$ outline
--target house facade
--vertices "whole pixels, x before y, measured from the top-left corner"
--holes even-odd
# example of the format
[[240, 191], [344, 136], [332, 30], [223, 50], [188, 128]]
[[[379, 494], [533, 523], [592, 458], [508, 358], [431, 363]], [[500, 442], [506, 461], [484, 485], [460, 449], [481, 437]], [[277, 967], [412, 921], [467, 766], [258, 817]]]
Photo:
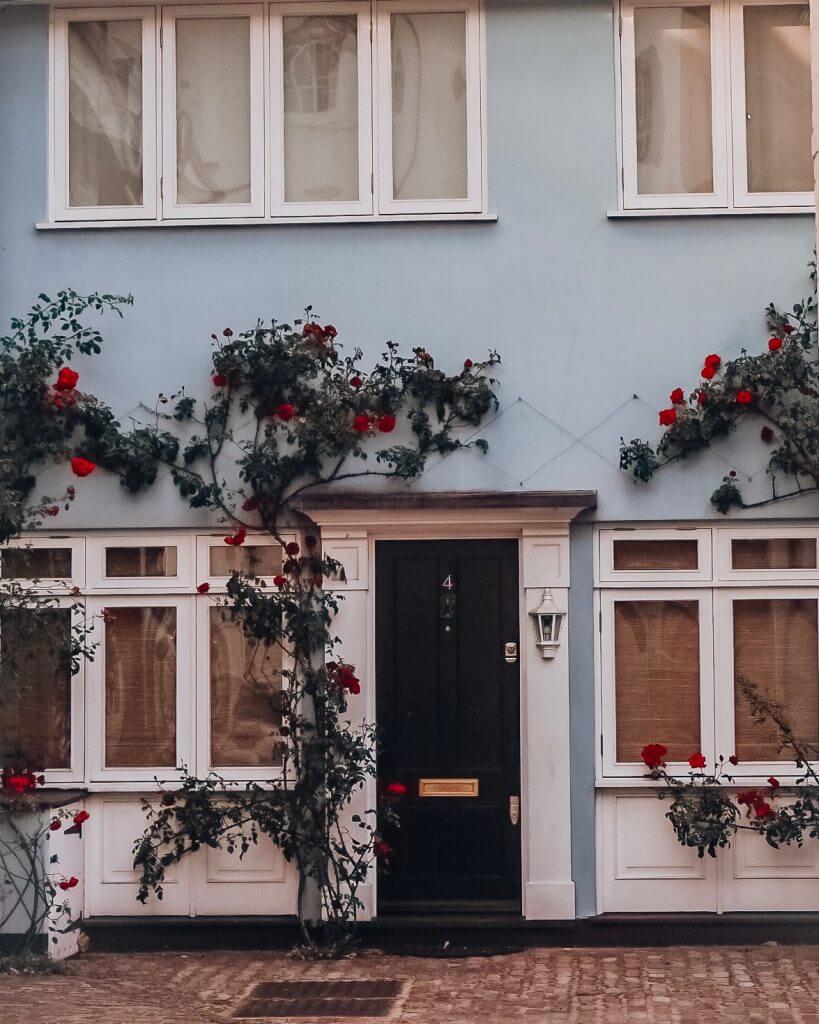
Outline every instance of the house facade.
[[[692, 753], [738, 755], [737, 784], [745, 787], [791, 769], [733, 692], [736, 673], [758, 671], [811, 739], [819, 740], [819, 517], [813, 496], [720, 518], [708, 498], [727, 471], [737, 472], [750, 499], [769, 494], [764, 445], [752, 430], [639, 486], [618, 468], [619, 438], [654, 437], [671, 388], [694, 388], [705, 354], [763, 350], [767, 302], [788, 309], [812, 288], [806, 268], [814, 246], [809, 5], [758, 0], [453, 0], [276, 0], [257, 4], [5, 3], [0, 8], [0, 122], [6, 155], [0, 185], [0, 315], [6, 320], [60, 287], [135, 295], [123, 321], [106, 321], [104, 355], [75, 363], [83, 384], [127, 420], [162, 390], [208, 396], [210, 335], [269, 317], [291, 320], [310, 304], [339, 330], [339, 341], [374, 361], [388, 339], [425, 349], [448, 371], [497, 348], [500, 408], [481, 431], [490, 448], [431, 460], [418, 484], [327, 495], [305, 503], [326, 551], [346, 566], [336, 630], [363, 683], [351, 710], [387, 728], [383, 773], [411, 784], [394, 871], [367, 886], [365, 917], [408, 911], [497, 910], [536, 920], [587, 918], [604, 913], [819, 911], [819, 850], [775, 850], [748, 834], [714, 861], [678, 846], [639, 755], [645, 742], [663, 742], [677, 767]], [[173, 867], [162, 902], [137, 903], [131, 844], [144, 825], [141, 801], [182, 764], [241, 783], [270, 775], [265, 729], [247, 692], [241, 637], [229, 633], [197, 586], [218, 595], [237, 566], [273, 578], [278, 548], [261, 535], [228, 552], [218, 523], [188, 509], [167, 480], [135, 499], [98, 473], [79, 484], [71, 512], [1, 555], [4, 578], [16, 576], [14, 548], [30, 546], [39, 579], [77, 586], [98, 632], [99, 655], [63, 684], [52, 721], [18, 713], [51, 758], [45, 779], [90, 811], [80, 833], [68, 836], [77, 910], [93, 917], [292, 915], [297, 907], [295, 872], [272, 847], [254, 847], [245, 859], [205, 850]], [[548, 595], [562, 618], [555, 648], [540, 650], [529, 618]], [[56, 493], [72, 480], [49, 468], [41, 486]]]

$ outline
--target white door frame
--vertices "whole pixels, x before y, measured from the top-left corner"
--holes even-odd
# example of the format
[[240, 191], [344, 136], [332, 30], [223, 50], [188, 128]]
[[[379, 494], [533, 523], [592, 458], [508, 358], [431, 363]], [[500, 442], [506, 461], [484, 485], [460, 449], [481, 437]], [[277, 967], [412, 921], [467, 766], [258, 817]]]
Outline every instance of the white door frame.
[[[520, 604], [521, 773], [522, 916], [531, 920], [562, 920], [575, 918], [575, 897], [571, 861], [568, 622], [563, 624], [561, 644], [554, 659], [544, 661], [536, 647], [527, 613], [540, 604], [543, 588], [551, 588], [556, 602], [562, 610], [568, 610], [569, 564], [569, 524], [582, 508], [545, 507], [419, 508], [310, 508], [306, 501], [305, 511], [320, 528], [324, 553], [345, 566], [346, 581], [328, 581], [325, 586], [344, 595], [332, 631], [340, 638], [344, 659], [358, 668], [363, 692], [349, 701], [353, 719], [375, 721], [375, 543], [382, 540], [511, 539], [518, 540]], [[359, 890], [365, 906], [360, 919], [372, 919], [376, 913], [376, 872], [372, 870], [370, 882]], [[376, 806], [376, 781], [370, 779], [360, 799], [350, 809], [351, 814]]]

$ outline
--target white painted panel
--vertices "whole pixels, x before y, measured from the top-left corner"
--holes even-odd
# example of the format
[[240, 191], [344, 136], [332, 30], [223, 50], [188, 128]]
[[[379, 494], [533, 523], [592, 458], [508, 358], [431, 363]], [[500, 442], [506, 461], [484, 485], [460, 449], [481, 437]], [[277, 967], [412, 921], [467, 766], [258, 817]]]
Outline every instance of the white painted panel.
[[569, 537], [559, 537], [527, 536], [524, 530], [523, 547], [523, 588], [567, 587], [569, 583]]
[[616, 867], [616, 878], [673, 879], [701, 879], [705, 877], [705, 861], [697, 857], [696, 851], [680, 845], [664, 815], [667, 804], [663, 804], [653, 795], [645, 797], [614, 797]]
[[325, 588], [335, 590], [366, 590], [368, 586], [368, 546], [366, 537], [327, 537], [323, 530], [322, 537], [323, 556], [337, 560], [344, 568], [345, 579], [329, 578], [325, 581]]
[[222, 848], [216, 850], [208, 848], [205, 852], [206, 860], [206, 882], [211, 883], [244, 883], [253, 882], [276, 883], [283, 882], [285, 878], [285, 860], [280, 850], [273, 846], [266, 838], [262, 837], [258, 844], [252, 844], [244, 856], [240, 857], [239, 852], [231, 853]]
[[294, 867], [286, 862], [280, 850], [265, 836], [260, 836], [258, 844], [252, 845], [243, 857], [223, 849], [204, 849], [191, 858], [192, 882], [192, 907], [194, 915], [239, 916], [263, 915], [268, 916], [295, 915], [297, 908], [298, 875]]

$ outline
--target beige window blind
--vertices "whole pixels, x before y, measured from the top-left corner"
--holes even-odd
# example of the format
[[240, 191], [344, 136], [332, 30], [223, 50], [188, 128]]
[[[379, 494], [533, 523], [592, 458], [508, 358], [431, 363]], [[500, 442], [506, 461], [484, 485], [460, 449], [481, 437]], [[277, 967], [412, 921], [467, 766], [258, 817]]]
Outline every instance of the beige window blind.
[[624, 540], [613, 541], [613, 568], [618, 571], [663, 570], [698, 570], [698, 541], [693, 539], [631, 540]]
[[215, 546], [210, 548], [210, 571], [212, 576], [228, 576], [235, 572], [240, 572], [249, 575], [265, 576], [277, 574], [281, 571], [282, 559], [281, 548], [277, 545], [246, 545], [239, 547], [230, 547], [226, 545], [219, 547]]
[[741, 539], [737, 538], [731, 540], [731, 561], [733, 570], [774, 569], [813, 569], [817, 567], [817, 544], [814, 538], [776, 538], [772, 539], [756, 538]]
[[639, 762], [641, 747], [650, 742], [663, 744], [668, 748], [667, 760], [685, 760], [700, 747], [700, 654], [698, 606], [697, 601], [616, 601], [614, 608], [616, 735], [617, 762]]
[[[735, 672], [754, 683], [762, 695], [780, 703], [795, 734], [801, 739], [813, 744], [819, 743], [819, 661], [817, 631], [817, 601], [812, 599], [734, 600], [733, 608]], [[735, 705], [736, 754], [741, 761], [763, 761], [792, 760], [792, 752], [780, 749], [777, 728], [772, 724], [755, 722], [745, 697], [737, 689]]]
[[173, 546], [141, 546], [137, 547], [108, 547], [105, 552], [105, 575], [109, 578], [149, 577], [174, 577], [177, 572], [177, 548]]
[[69, 579], [72, 574], [72, 550], [68, 548], [48, 548], [21, 547], [17, 548], [7, 548], [0, 552], [0, 577], [8, 579]]

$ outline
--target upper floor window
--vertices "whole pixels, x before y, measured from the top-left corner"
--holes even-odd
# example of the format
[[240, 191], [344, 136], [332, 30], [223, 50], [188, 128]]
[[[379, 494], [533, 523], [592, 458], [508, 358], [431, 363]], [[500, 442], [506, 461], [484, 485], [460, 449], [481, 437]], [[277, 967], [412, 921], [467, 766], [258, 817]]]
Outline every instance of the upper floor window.
[[813, 205], [813, 187], [809, 4], [765, 0], [693, 0], [684, 4], [659, 0], [623, 0], [621, 7], [622, 200], [625, 209], [795, 207]]
[[486, 208], [482, 152], [481, 31], [479, 0], [456, 0], [442, 8], [438, 0], [298, 0], [290, 2], [55, 10], [53, 18], [53, 95], [52, 220], [159, 220], [233, 218], [253, 220], [311, 217], [480, 214]]

